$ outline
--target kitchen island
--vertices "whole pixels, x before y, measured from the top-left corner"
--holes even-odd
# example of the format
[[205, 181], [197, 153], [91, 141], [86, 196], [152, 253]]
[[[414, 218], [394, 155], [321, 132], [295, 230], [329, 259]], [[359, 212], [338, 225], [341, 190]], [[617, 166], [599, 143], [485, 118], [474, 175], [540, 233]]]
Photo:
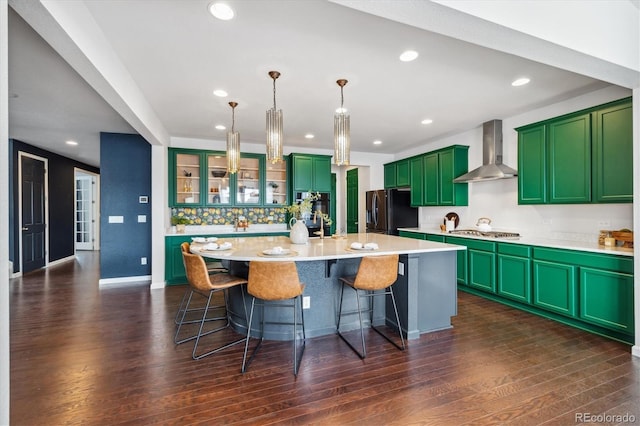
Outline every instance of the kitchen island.
[[[215, 244], [231, 243], [231, 250], [206, 250], [207, 244], [192, 244], [192, 251], [206, 257], [220, 259], [227, 264], [232, 273], [246, 277], [249, 261], [295, 261], [301, 282], [305, 284], [304, 296], [309, 298], [309, 308], [304, 310], [307, 338], [335, 333], [340, 286], [339, 277], [355, 275], [362, 257], [389, 254], [399, 254], [399, 273], [397, 282], [393, 286], [400, 316], [401, 325], [408, 339], [416, 339], [422, 334], [451, 327], [451, 317], [457, 314], [456, 279], [456, 251], [466, 249], [461, 246], [379, 234], [362, 233], [348, 235], [341, 238], [312, 238], [306, 245], [293, 245], [287, 236], [237, 237], [219, 239]], [[374, 323], [396, 327], [392, 309], [377, 302], [374, 314]], [[286, 327], [274, 327], [264, 331], [266, 338], [280, 340], [292, 339]], [[235, 312], [242, 312], [242, 297], [238, 290], [231, 294], [230, 304]], [[355, 250], [350, 247], [355, 242], [376, 244], [378, 248], [374, 250]], [[346, 292], [345, 309], [350, 310], [356, 305], [355, 294]], [[286, 255], [271, 256], [266, 253], [277, 247], [290, 252]], [[238, 331], [246, 333], [246, 324], [237, 318], [234, 326]], [[344, 324], [345, 329], [356, 329], [358, 325], [356, 315], [353, 320]], [[282, 318], [268, 317], [269, 321], [287, 320], [291, 313], [284, 311]], [[244, 302], [250, 304], [250, 296]]]

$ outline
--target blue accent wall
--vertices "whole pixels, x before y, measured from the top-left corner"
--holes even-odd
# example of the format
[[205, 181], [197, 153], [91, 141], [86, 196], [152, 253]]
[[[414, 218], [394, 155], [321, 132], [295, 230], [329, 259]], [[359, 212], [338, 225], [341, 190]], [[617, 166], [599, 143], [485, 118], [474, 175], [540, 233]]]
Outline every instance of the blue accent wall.
[[[100, 154], [101, 170], [100, 193], [101, 206], [100, 221], [100, 241], [101, 253], [100, 257], [101, 279], [151, 275], [151, 146], [141, 135], [106, 133], [100, 133]], [[122, 216], [125, 223], [109, 223], [109, 216]], [[146, 215], [146, 223], [138, 223], [138, 215]], [[139, 196], [147, 196], [148, 203], [139, 203]], [[147, 265], [141, 265], [141, 257], [147, 257]]]

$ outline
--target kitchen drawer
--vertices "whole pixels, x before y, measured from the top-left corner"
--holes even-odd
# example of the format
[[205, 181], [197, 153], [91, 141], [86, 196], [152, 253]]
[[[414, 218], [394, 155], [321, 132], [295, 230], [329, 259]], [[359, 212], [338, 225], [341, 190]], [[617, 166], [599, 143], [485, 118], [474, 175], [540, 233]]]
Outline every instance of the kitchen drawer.
[[522, 257], [527, 257], [527, 258], [531, 256], [531, 247], [526, 245], [503, 243], [498, 243], [498, 248], [497, 250], [499, 254], [503, 254]]
[[595, 268], [633, 274], [633, 258], [625, 256], [593, 253], [560, 249], [552, 249], [548, 248], [534, 247], [533, 254], [533, 258], [537, 260], [542, 260]]
[[462, 245], [466, 246], [467, 248], [472, 249], [484, 251], [495, 252], [496, 248], [496, 243], [488, 241], [479, 240], [459, 237], [452, 237], [448, 236], [445, 238], [445, 242], [453, 244]]

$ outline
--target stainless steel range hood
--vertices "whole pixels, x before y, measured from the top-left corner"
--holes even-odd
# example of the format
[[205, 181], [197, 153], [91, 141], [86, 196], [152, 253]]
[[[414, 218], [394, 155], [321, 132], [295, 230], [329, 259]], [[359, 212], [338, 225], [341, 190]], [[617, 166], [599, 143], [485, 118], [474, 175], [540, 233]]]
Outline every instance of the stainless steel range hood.
[[502, 120], [493, 120], [483, 124], [483, 165], [465, 174], [454, 179], [453, 182], [472, 182], [512, 178], [517, 176], [517, 171], [502, 163], [502, 149], [503, 145], [502, 124]]

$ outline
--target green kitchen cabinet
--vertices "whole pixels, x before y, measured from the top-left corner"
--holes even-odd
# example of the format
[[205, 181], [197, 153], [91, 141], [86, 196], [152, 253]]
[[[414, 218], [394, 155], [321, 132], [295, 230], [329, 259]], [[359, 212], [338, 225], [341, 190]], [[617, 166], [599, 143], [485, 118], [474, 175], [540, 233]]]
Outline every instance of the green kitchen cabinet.
[[515, 244], [499, 243], [497, 250], [497, 294], [507, 298], [530, 304], [532, 300], [531, 275], [531, 248], [528, 246]]
[[633, 122], [631, 101], [627, 99], [595, 112], [593, 123], [594, 128], [593, 137], [593, 179], [594, 201], [601, 203], [610, 202], [617, 203], [626, 202], [630, 203], [633, 199]]
[[418, 157], [414, 157], [409, 160], [409, 175], [410, 197], [410, 206], [415, 207], [422, 206], [424, 202], [423, 195], [424, 195], [423, 186], [423, 160], [422, 155]]
[[518, 204], [544, 204], [547, 200], [546, 131], [546, 125], [542, 124], [518, 131]]
[[580, 267], [579, 290], [580, 297], [579, 308], [579, 317], [584, 320], [610, 329], [632, 334], [634, 330], [633, 275], [629, 274], [585, 267]]
[[633, 194], [633, 149], [632, 145], [633, 131], [631, 98], [624, 99], [518, 128], [518, 204], [533, 204], [611, 203], [632, 202]]
[[[458, 250], [456, 254], [457, 254], [457, 283], [460, 285], [465, 285], [465, 286], [469, 284], [469, 272], [468, 250]], [[468, 247], [470, 241], [473, 240], [457, 237], [445, 236], [445, 242], [451, 244], [459, 245]]]
[[426, 240], [436, 242], [444, 243], [445, 241], [445, 236], [443, 235], [426, 234]]
[[577, 267], [574, 265], [558, 263], [547, 261], [533, 260], [533, 304], [541, 308], [572, 317], [575, 317], [577, 313], [577, 298], [578, 284]]
[[496, 262], [495, 243], [483, 241], [472, 240], [467, 243], [469, 277], [468, 284], [471, 287], [475, 287], [492, 293], [496, 293]]
[[396, 188], [396, 174], [397, 166], [395, 162], [391, 163], [384, 164], [383, 168], [384, 176], [384, 188], [387, 189]]
[[175, 206], [186, 207], [202, 205], [204, 201], [202, 195], [204, 192], [201, 176], [205, 167], [202, 153], [200, 151], [175, 149], [169, 151], [169, 206]]
[[417, 239], [422, 240], [426, 240], [428, 235], [428, 234], [423, 233], [419, 232], [415, 232], [400, 230], [399, 232], [399, 236], [402, 237]]
[[323, 155], [299, 154], [290, 154], [291, 163], [292, 187], [293, 192], [304, 192], [308, 191], [319, 192], [331, 192], [331, 157]]
[[387, 189], [409, 186], [410, 182], [409, 175], [409, 159], [403, 159], [395, 162], [384, 164], [384, 188]]
[[591, 202], [591, 114], [586, 113], [559, 120], [552, 121], [548, 126], [548, 154], [549, 204], [587, 203]]
[[422, 173], [423, 171], [423, 206], [464, 206], [468, 205], [468, 183], [454, 183], [453, 179], [467, 172], [468, 170], [468, 146], [455, 145], [441, 150], [428, 153], [423, 156]]

